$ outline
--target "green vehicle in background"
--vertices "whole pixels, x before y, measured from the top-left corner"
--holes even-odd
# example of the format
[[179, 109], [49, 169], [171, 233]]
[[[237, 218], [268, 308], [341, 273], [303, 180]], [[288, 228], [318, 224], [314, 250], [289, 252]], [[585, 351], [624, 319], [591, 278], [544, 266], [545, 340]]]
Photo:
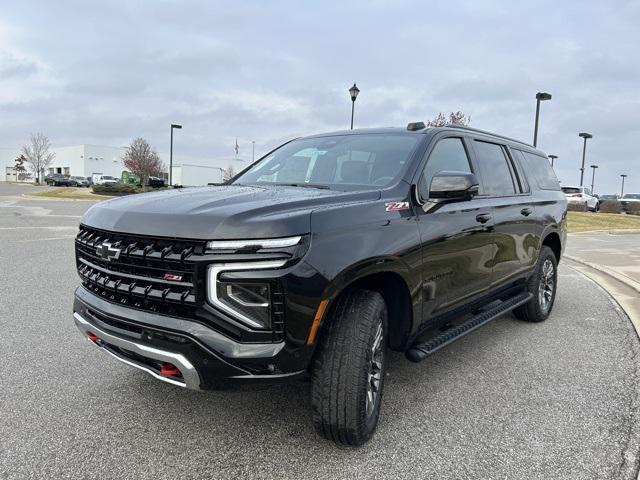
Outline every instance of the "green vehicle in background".
[[[128, 171], [122, 171], [121, 176], [121, 180], [123, 184], [137, 186], [141, 186], [142, 182], [140, 177]], [[154, 188], [161, 188], [165, 186], [165, 180], [159, 177], [151, 176], [147, 180], [147, 186]]]
[[123, 184], [138, 186], [142, 185], [141, 184], [141, 180], [140, 177], [128, 171], [122, 171], [121, 176], [121, 180]]

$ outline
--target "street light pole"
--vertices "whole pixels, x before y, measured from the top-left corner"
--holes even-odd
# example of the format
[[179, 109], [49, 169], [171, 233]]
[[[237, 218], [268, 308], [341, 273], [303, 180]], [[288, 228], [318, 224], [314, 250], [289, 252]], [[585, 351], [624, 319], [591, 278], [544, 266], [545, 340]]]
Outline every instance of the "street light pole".
[[582, 160], [581, 167], [580, 186], [583, 186], [583, 180], [585, 167], [586, 145], [587, 139], [589, 139], [593, 137], [594, 136], [590, 134], [585, 132], [581, 132], [578, 136], [584, 139], [583, 148]]
[[351, 121], [351, 125], [350, 127], [352, 131], [353, 129], [354, 115], [354, 111], [355, 101], [360, 91], [356, 85], [356, 83], [354, 83], [352, 87], [349, 90], [352, 102]]
[[629, 175], [623, 174], [619, 175], [622, 177], [622, 184], [620, 196], [622, 197], [624, 194], [624, 190], [625, 178]]
[[594, 188], [595, 172], [598, 167], [598, 165], [591, 165], [590, 168], [592, 168], [592, 174], [591, 191], [592, 196], [594, 193]]
[[255, 141], [252, 141], [252, 163], [255, 162]]
[[539, 121], [540, 105], [541, 101], [551, 100], [552, 96], [551, 94], [544, 92], [536, 92], [536, 109], [535, 120], [534, 131], [533, 146], [537, 148], [537, 143], [538, 131]]
[[548, 158], [552, 159], [551, 160], [551, 165], [553, 169], [554, 166], [554, 160], [558, 158], [558, 156], [556, 155], [548, 155]]
[[171, 130], [170, 139], [170, 156], [169, 177], [169, 186], [173, 185], [172, 184], [172, 168], [173, 146], [173, 130], [176, 129], [182, 129], [182, 125], [176, 124], [171, 124], [171, 127], [170, 132]]

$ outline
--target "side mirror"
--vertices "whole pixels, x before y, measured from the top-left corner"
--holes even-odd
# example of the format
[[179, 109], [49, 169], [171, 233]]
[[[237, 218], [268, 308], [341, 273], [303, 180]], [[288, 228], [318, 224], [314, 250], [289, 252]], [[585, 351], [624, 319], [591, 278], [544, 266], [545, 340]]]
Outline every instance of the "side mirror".
[[429, 201], [441, 202], [445, 202], [449, 203], [454, 202], [471, 200], [479, 191], [479, 183], [475, 174], [467, 172], [449, 171], [441, 171], [435, 175], [432, 179], [429, 192]]

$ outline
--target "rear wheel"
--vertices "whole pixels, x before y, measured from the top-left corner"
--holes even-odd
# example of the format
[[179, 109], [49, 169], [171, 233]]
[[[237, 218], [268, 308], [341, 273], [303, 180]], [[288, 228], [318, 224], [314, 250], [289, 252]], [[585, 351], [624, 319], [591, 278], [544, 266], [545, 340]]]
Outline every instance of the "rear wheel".
[[553, 251], [548, 246], [543, 246], [541, 250], [537, 265], [534, 273], [527, 282], [526, 288], [533, 296], [530, 301], [514, 310], [514, 315], [519, 319], [532, 322], [540, 322], [546, 320], [551, 313], [555, 300], [557, 285], [557, 260]]
[[319, 434], [338, 443], [349, 445], [361, 445], [370, 439], [374, 433], [378, 422], [383, 392], [387, 327], [387, 312], [384, 300], [379, 293], [365, 290], [356, 290], [346, 293], [337, 301], [332, 318], [327, 318], [326, 328], [320, 340], [312, 371], [312, 405], [314, 426]]

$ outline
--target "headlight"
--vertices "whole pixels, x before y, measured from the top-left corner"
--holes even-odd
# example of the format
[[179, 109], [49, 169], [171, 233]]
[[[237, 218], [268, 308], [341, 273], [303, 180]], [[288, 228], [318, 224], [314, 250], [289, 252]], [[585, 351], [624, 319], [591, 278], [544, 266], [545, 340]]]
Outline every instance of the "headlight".
[[272, 261], [252, 262], [244, 262], [210, 265], [208, 271], [208, 297], [210, 302], [236, 319], [254, 328], [271, 329], [271, 286], [269, 282], [233, 280], [225, 280], [220, 278], [222, 273], [232, 271], [246, 271], [279, 268], [285, 264], [287, 260], [276, 260]]
[[206, 246], [207, 250], [238, 250], [249, 249], [256, 250], [260, 249], [279, 248], [291, 247], [300, 243], [302, 236], [295, 236], [293, 237], [289, 237], [269, 239], [231, 240], [208, 241]]

